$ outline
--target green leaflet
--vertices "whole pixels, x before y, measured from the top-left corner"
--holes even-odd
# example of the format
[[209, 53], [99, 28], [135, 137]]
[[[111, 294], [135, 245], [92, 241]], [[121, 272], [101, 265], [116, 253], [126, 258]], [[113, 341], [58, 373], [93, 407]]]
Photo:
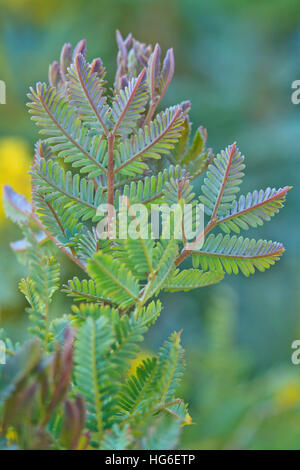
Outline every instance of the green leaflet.
[[72, 214], [70, 210], [60, 203], [59, 199], [48, 200], [46, 195], [36, 191], [33, 191], [33, 198], [36, 211], [38, 211], [40, 219], [47, 232], [53, 236], [63, 245], [69, 245], [72, 239], [80, 228], [80, 225], [77, 218]]
[[144, 69], [136, 79], [131, 79], [128, 86], [118, 92], [115, 96], [111, 109], [112, 119], [115, 125], [114, 131], [122, 135], [130, 133], [131, 130], [136, 127], [138, 121], [145, 109], [148, 98], [146, 82], [146, 70]]
[[35, 91], [32, 87], [28, 96], [32, 100], [28, 104], [32, 118], [41, 129], [41, 134], [47, 136], [47, 143], [51, 146], [53, 153], [62, 158], [71, 160], [76, 167], [81, 167], [83, 171], [89, 173], [89, 176], [95, 176], [106, 171], [101, 161], [105, 155], [101, 143], [101, 136], [91, 134], [87, 126], [82, 126], [74, 108], [68, 102], [64, 95], [56, 91], [54, 87], [49, 87], [45, 84], [38, 83]]
[[200, 264], [203, 270], [215, 270], [219, 272], [225, 272], [229, 274], [233, 273], [236, 274], [240, 271], [247, 276], [254, 273], [256, 269], [263, 272], [276, 262], [283, 253], [284, 249], [281, 243], [263, 240], [257, 240], [235, 236], [221, 235], [215, 236], [211, 234], [205, 242], [201, 251], [193, 253], [193, 264], [196, 269]]
[[213, 271], [204, 272], [196, 269], [188, 269], [180, 272], [177, 270], [168, 278], [164, 287], [164, 290], [172, 292], [181, 291], [186, 291], [197, 288], [205, 287], [209, 285], [215, 284], [219, 282], [223, 279], [223, 274], [219, 272]]
[[124, 245], [125, 251], [124, 255], [129, 258], [127, 258], [127, 263], [130, 268], [136, 277], [143, 279], [147, 278], [148, 273], [153, 273], [153, 262], [152, 258], [153, 254], [154, 242], [151, 238], [147, 239], [143, 239], [141, 236], [137, 239], [126, 238]]
[[67, 293], [67, 295], [72, 297], [78, 301], [97, 302], [107, 304], [111, 304], [110, 300], [103, 297], [102, 295], [102, 291], [101, 287], [96, 285], [95, 281], [91, 279], [87, 279], [79, 280], [78, 277], [75, 277], [71, 280], [69, 280], [67, 285], [65, 285], [63, 290]]
[[184, 369], [184, 351], [181, 345], [180, 339], [181, 333], [174, 332], [170, 337], [163, 345], [158, 356], [158, 366], [157, 377], [161, 383], [159, 387], [160, 401], [166, 405], [170, 401], [175, 397], [175, 393], [182, 377]]
[[27, 251], [26, 255], [29, 261], [29, 275], [26, 279], [22, 279], [19, 285], [20, 290], [25, 296], [30, 306], [28, 311], [32, 325], [29, 330], [35, 335], [40, 338], [46, 351], [50, 345], [50, 305], [54, 294], [58, 289], [60, 278], [60, 267], [56, 260], [52, 257], [47, 256], [29, 227], [22, 227], [28, 243]]
[[219, 226], [224, 232], [229, 233], [232, 231], [239, 233], [241, 229], [246, 230], [250, 227], [256, 227], [263, 224], [264, 221], [269, 221], [273, 216], [279, 212], [279, 209], [283, 207], [286, 197], [286, 192], [292, 188], [290, 187], [285, 187], [277, 190], [269, 188], [244, 195], [240, 196], [239, 200], [234, 202], [232, 207], [228, 214], [222, 217], [218, 221]]
[[207, 131], [202, 125], [197, 129], [192, 142], [188, 148], [188, 141], [190, 130], [190, 124], [187, 119], [184, 124], [184, 129], [181, 137], [177, 144], [176, 144], [174, 153], [176, 162], [180, 162], [187, 172], [192, 180], [194, 179], [206, 171], [210, 163], [212, 163], [213, 157], [212, 149], [205, 149], [205, 146], [207, 138]]
[[131, 203], [137, 202], [140, 203], [147, 203], [164, 201], [167, 191], [167, 184], [172, 181], [184, 177], [185, 171], [178, 165], [174, 166], [170, 164], [170, 167], [161, 171], [157, 175], [147, 176], [144, 178], [139, 178], [138, 181], [133, 180], [129, 183], [124, 182], [124, 185], [121, 191], [119, 190], [116, 191], [116, 199], [118, 200], [120, 196], [127, 197]]
[[163, 240], [159, 243], [157, 245], [155, 249], [153, 258], [154, 260], [153, 266], [154, 272], [149, 278], [148, 282], [145, 287], [143, 292], [142, 301], [144, 302], [155, 294], [157, 295], [162, 288], [167, 278], [174, 268], [174, 263], [178, 250], [178, 246], [175, 240], [171, 239], [170, 241], [165, 241]]
[[180, 341], [180, 334], [174, 332], [169, 339], [165, 342], [157, 356], [143, 360], [141, 364], [137, 369], [136, 374], [131, 376], [128, 380], [127, 384], [122, 387], [118, 402], [118, 414], [122, 420], [127, 420], [134, 425], [139, 424], [143, 415], [156, 413], [159, 405], [163, 409], [173, 398], [183, 372], [184, 365], [183, 360], [183, 350]]
[[130, 271], [124, 264], [115, 259], [111, 256], [98, 252], [88, 263], [87, 268], [88, 272], [94, 280], [97, 286], [102, 289], [103, 295], [120, 306], [121, 309], [129, 306], [138, 301], [139, 289], [139, 284]]
[[50, 159], [47, 163], [44, 159], [40, 159], [40, 166], [36, 168], [33, 174], [33, 183], [35, 190], [44, 196], [45, 200], [51, 202], [51, 204], [58, 204], [64, 207], [64, 212], [63, 216], [69, 226], [73, 228], [79, 219], [86, 220], [95, 218], [98, 206], [102, 203], [103, 197], [103, 192], [100, 187], [96, 192], [92, 181], [85, 178], [80, 178], [79, 174], [72, 175], [71, 171], [66, 171], [60, 167], [58, 163]]
[[137, 135], [134, 135], [130, 140], [126, 140], [118, 145], [118, 154], [116, 157], [116, 172], [127, 173], [137, 161], [147, 158], [159, 158], [164, 154], [168, 154], [178, 140], [182, 129], [183, 117], [180, 107], [172, 107], [163, 112], [158, 115], [155, 120], [150, 122], [149, 126], [139, 129]]
[[147, 409], [150, 405], [149, 394], [149, 390], [157, 370], [157, 360], [154, 356], [153, 358], [148, 358], [142, 361], [141, 365], [137, 367], [136, 374], [129, 377], [127, 384], [122, 387], [118, 402], [118, 415], [128, 418], [132, 416], [142, 414], [143, 408]]
[[205, 146], [207, 135], [206, 131], [202, 126], [197, 129], [197, 130], [193, 139], [192, 143], [184, 157], [183, 164], [187, 164], [196, 159], [199, 155], [203, 153]]
[[212, 215], [214, 210], [218, 212], [215, 214], [219, 217], [224, 215], [230, 209], [232, 204], [236, 197], [236, 194], [239, 190], [239, 186], [244, 175], [243, 172], [245, 166], [243, 162], [244, 158], [234, 144], [234, 145], [228, 147], [215, 157], [212, 163], [209, 165], [204, 183], [201, 188], [203, 194], [200, 198], [200, 200], [205, 206], [206, 212], [208, 215]]
[[82, 121], [90, 126], [94, 131], [102, 133], [107, 131], [107, 129], [110, 125], [109, 114], [110, 116], [110, 109], [106, 102], [106, 98], [104, 95], [103, 80], [97, 73], [92, 71], [91, 65], [86, 62], [85, 58], [81, 53], [75, 56], [73, 64], [70, 66], [67, 78], [67, 93], [70, 104], [76, 109]]
[[89, 317], [79, 330], [75, 344], [75, 385], [78, 391], [85, 399], [88, 413], [87, 418], [87, 424], [90, 430], [96, 433], [98, 440], [101, 440], [104, 426], [104, 399], [102, 395], [104, 394], [107, 380], [107, 374], [105, 358], [113, 341], [113, 333], [106, 318], [103, 316], [96, 320]]

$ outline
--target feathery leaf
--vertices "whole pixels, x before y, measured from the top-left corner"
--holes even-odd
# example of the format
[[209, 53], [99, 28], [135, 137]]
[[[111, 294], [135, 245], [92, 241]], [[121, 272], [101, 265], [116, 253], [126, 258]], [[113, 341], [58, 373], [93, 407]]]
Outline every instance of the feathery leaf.
[[257, 240], [240, 237], [220, 234], [216, 236], [211, 234], [206, 240], [200, 252], [193, 252], [193, 264], [196, 269], [200, 264], [203, 270], [209, 269], [214, 271], [238, 274], [239, 270], [246, 276], [254, 273], [256, 268], [262, 272], [266, 270], [278, 260], [284, 251], [283, 245], [281, 243], [263, 240]]
[[116, 158], [116, 173], [122, 171], [122, 173], [129, 171], [133, 164], [142, 159], [151, 158], [160, 159], [161, 155], [168, 154], [173, 147], [180, 136], [184, 119], [181, 108], [177, 106], [166, 109], [167, 110], [157, 115], [154, 121], [151, 121], [149, 125], [139, 129], [137, 134], [126, 140], [118, 145], [118, 154]]
[[218, 220], [218, 224], [224, 232], [229, 233], [232, 231], [239, 233], [241, 229], [246, 230], [250, 227], [256, 227], [263, 224], [264, 221], [269, 221], [273, 216], [279, 212], [279, 209], [283, 207], [286, 197], [286, 192], [292, 188], [288, 186], [277, 190], [269, 188], [265, 190], [255, 191], [244, 196], [245, 195], [240, 196], [239, 201], [235, 200], [230, 211]]
[[32, 118], [41, 129], [40, 133], [47, 136], [47, 143], [51, 146], [52, 150], [59, 157], [71, 162], [74, 166], [81, 167], [82, 171], [94, 176], [105, 172], [106, 170], [102, 163], [105, 153], [105, 143], [101, 142], [101, 135], [92, 135], [88, 127], [82, 125], [80, 120], [77, 116], [75, 110], [63, 95], [58, 92], [53, 87], [49, 87], [45, 84], [38, 83], [35, 91], [32, 87], [29, 96], [31, 101], [28, 105]]
[[106, 103], [106, 97], [102, 95], [104, 91], [103, 82], [97, 73], [93, 73], [90, 65], [86, 62], [85, 58], [81, 53], [75, 56], [73, 64], [70, 66], [67, 78], [67, 93], [69, 101], [74, 108], [78, 111], [80, 119], [98, 133], [108, 133], [110, 107]]
[[110, 255], [104, 254], [102, 252], [98, 252], [87, 264], [87, 268], [88, 272], [94, 280], [97, 287], [102, 289], [102, 295], [116, 303], [122, 308], [127, 307], [135, 302], [138, 302], [139, 288], [138, 282], [128, 268]]
[[111, 112], [115, 127], [114, 125], [113, 133], [117, 133], [122, 135], [130, 133], [137, 123], [145, 109], [146, 104], [148, 99], [146, 83], [146, 69], [144, 69], [136, 79], [131, 79], [127, 87], [123, 90], [121, 89], [114, 99]]
[[200, 271], [196, 269], [188, 269], [180, 272], [176, 271], [168, 278], [164, 287], [164, 290], [172, 292], [181, 291], [188, 291], [192, 289], [204, 287], [220, 282], [223, 278], [223, 274], [215, 271], [210, 271], [206, 272]]
[[235, 199], [243, 176], [243, 170], [245, 166], [243, 163], [244, 158], [234, 144], [233, 144], [216, 156], [213, 161], [209, 166], [207, 172], [207, 176], [204, 180], [204, 184], [201, 189], [203, 194], [200, 198], [200, 201], [204, 204], [206, 213], [215, 217], [220, 217], [225, 215]]

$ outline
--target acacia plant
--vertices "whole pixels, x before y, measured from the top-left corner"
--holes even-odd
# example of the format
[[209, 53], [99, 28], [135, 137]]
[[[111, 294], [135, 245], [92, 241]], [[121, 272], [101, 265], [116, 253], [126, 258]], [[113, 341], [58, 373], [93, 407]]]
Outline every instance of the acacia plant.
[[[22, 346], [13, 344], [2, 331], [1, 337], [6, 346], [7, 364], [0, 367], [0, 426], [2, 448], [99, 449], [167, 449], [175, 446], [183, 425], [192, 424], [188, 408], [177, 392], [184, 368], [184, 353], [181, 343], [181, 332], [173, 332], [156, 355], [141, 361], [134, 373], [130, 374], [131, 361], [138, 356], [144, 335], [161, 313], [162, 306], [158, 296], [161, 291], [187, 291], [220, 282], [226, 274], [249, 274], [267, 269], [279, 259], [285, 248], [278, 242], [245, 238], [239, 235], [240, 231], [259, 226], [276, 214], [283, 205], [289, 187], [262, 190], [237, 197], [244, 172], [244, 158], [234, 143], [216, 155], [206, 146], [207, 132], [200, 126], [191, 137], [190, 101], [161, 110], [161, 102], [170, 84], [174, 71], [173, 49], [169, 49], [162, 61], [160, 45], [152, 47], [139, 42], [129, 35], [124, 39], [117, 31], [118, 55], [114, 86], [109, 86], [105, 79], [105, 69], [99, 57], [88, 63], [84, 39], [72, 50], [70, 43], [63, 46], [59, 62], [53, 62], [49, 69], [49, 83], [38, 83], [29, 93], [29, 111], [42, 136], [36, 145], [32, 168], [32, 204], [8, 186], [4, 191], [4, 203], [7, 215], [21, 228], [25, 238], [11, 245], [29, 268], [28, 276], [20, 282], [20, 288], [29, 303], [30, 339]], [[123, 239], [113, 236], [110, 227], [112, 216], [107, 217], [107, 239], [99, 238], [96, 225], [102, 217], [96, 209], [104, 202], [118, 208], [119, 196], [126, 196], [128, 208], [137, 203], [149, 208], [151, 204], [178, 205], [204, 203], [206, 227], [197, 234], [193, 245], [183, 238], [142, 237], [138, 219], [129, 209], [129, 223], [136, 223], [137, 237]], [[51, 310], [51, 299], [60, 286], [60, 268], [57, 259], [57, 248], [79, 266], [82, 274], [69, 280], [61, 289], [76, 303], [69, 314]], [[194, 195], [192, 182], [204, 174], [201, 196]]]

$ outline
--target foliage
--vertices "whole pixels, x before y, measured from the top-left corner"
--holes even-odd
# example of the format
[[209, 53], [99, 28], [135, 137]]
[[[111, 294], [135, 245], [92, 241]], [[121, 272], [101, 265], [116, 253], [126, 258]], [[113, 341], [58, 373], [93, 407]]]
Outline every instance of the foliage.
[[[29, 93], [29, 111], [44, 138], [37, 143], [32, 170], [32, 205], [7, 186], [4, 193], [4, 204], [8, 216], [20, 226], [26, 238], [12, 247], [21, 252], [29, 267], [29, 275], [19, 286], [29, 302], [30, 333], [38, 339], [24, 346], [27, 353], [17, 351], [3, 368], [4, 388], [1, 405], [2, 435], [7, 440], [8, 428], [14, 429], [17, 448], [128, 448], [171, 448], [176, 446], [182, 426], [191, 423], [187, 405], [178, 397], [177, 390], [184, 371], [184, 356], [180, 332], [173, 332], [156, 355], [141, 362], [135, 373], [129, 375], [131, 361], [136, 358], [145, 334], [161, 313], [161, 302], [156, 298], [161, 291], [184, 291], [219, 283], [225, 274], [239, 271], [248, 276], [256, 268], [263, 271], [276, 261], [285, 249], [280, 243], [231, 237], [228, 232], [257, 226], [274, 215], [283, 204], [288, 187], [278, 190], [265, 190], [236, 200], [244, 169], [244, 159], [234, 143], [215, 156], [206, 146], [207, 132], [200, 126], [189, 146], [191, 124], [189, 118], [190, 102], [185, 102], [158, 112], [158, 107], [171, 81], [174, 70], [173, 49], [168, 50], [162, 64], [160, 45], [153, 47], [139, 43], [129, 34], [125, 39], [117, 32], [118, 51], [116, 76], [112, 93], [105, 83], [105, 69], [100, 58], [87, 62], [85, 41], [80, 41], [73, 50], [68, 43], [63, 47], [59, 61], [49, 65], [49, 84], [39, 82]], [[164, 203], [169, 209], [175, 202], [180, 206], [202, 202], [209, 220], [192, 242], [187, 242], [184, 232], [182, 239], [156, 237], [145, 240], [131, 206], [137, 202], [148, 208], [150, 203]], [[53, 244], [78, 265], [83, 271], [83, 278], [74, 277], [62, 288], [68, 295], [81, 302], [69, 315], [61, 316], [50, 311], [51, 298], [59, 286], [59, 267], [52, 253]], [[106, 203], [118, 208], [118, 195], [125, 195], [129, 216], [126, 224], [135, 224], [137, 237], [118, 239], [111, 230], [112, 216], [107, 217], [107, 240], [99, 239], [94, 226], [101, 218], [97, 211], [100, 204]], [[15, 403], [28, 415], [29, 430], [24, 430], [22, 415], [8, 413]], [[206, 172], [200, 198], [194, 195], [192, 181]], [[180, 264], [192, 254], [194, 269], [182, 269]], [[227, 233], [204, 237], [219, 227]], [[171, 222], [176, 228], [176, 216]]]
[[240, 346], [238, 336], [238, 298], [235, 292], [226, 285], [217, 287], [214, 296], [204, 314], [202, 331], [196, 347], [188, 352], [188, 369], [185, 374], [183, 393], [187, 397], [193, 412], [193, 419], [198, 426], [188, 427], [183, 436], [183, 445], [193, 449], [295, 449], [299, 448], [297, 425], [299, 414], [300, 392], [300, 381], [298, 369], [291, 363], [283, 364], [255, 373], [255, 361], [248, 349]]

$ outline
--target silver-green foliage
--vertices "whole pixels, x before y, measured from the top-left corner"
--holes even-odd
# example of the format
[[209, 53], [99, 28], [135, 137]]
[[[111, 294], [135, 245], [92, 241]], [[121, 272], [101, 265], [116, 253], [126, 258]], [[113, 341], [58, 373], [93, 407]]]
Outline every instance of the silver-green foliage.
[[[206, 146], [207, 132], [203, 127], [199, 127], [190, 143], [191, 125], [188, 115], [191, 103], [185, 102], [157, 113], [157, 108], [171, 81], [174, 69], [173, 50], [168, 50], [162, 65], [160, 61], [161, 50], [157, 44], [154, 49], [138, 42], [130, 35], [124, 40], [118, 31], [117, 38], [119, 48], [114, 89], [106, 88], [105, 71], [101, 59], [87, 60], [85, 41], [81, 41], [73, 51], [68, 43], [63, 48], [59, 63], [54, 61], [49, 70], [49, 84], [39, 83], [29, 93], [29, 110], [43, 137], [37, 144], [32, 169], [33, 200], [31, 204], [7, 186], [4, 192], [4, 202], [7, 215], [22, 228], [25, 239], [12, 245], [29, 267], [29, 276], [21, 281], [20, 287], [30, 305], [31, 334], [36, 336], [50, 362], [66, 331], [74, 331], [74, 360], [69, 357], [69, 364], [73, 371], [65, 404], [66, 422], [62, 424], [63, 408], [50, 406], [42, 422], [51, 448], [77, 448], [81, 446], [102, 449], [171, 448], [176, 445], [182, 426], [191, 422], [187, 406], [176, 394], [184, 369], [184, 353], [181, 343], [181, 333], [173, 332], [157, 354], [139, 361], [136, 370], [130, 370], [132, 361], [139, 357], [144, 335], [161, 313], [161, 302], [156, 298], [161, 291], [186, 291], [221, 282], [225, 273], [251, 274], [257, 269], [263, 272], [278, 259], [284, 250], [281, 243], [262, 240], [254, 240], [231, 234], [261, 225], [275, 215], [282, 206], [289, 187], [256, 191], [237, 198], [244, 174], [244, 158], [234, 143], [215, 156]], [[153, 238], [145, 240], [139, 231], [137, 238], [99, 240], [94, 225], [99, 219], [97, 209], [100, 203], [113, 203], [117, 207], [119, 196], [126, 196], [128, 207], [137, 202], [148, 208], [151, 202], [165, 205], [203, 202], [207, 218], [204, 230], [196, 235], [194, 244], [185, 240]], [[49, 309], [52, 296], [59, 286], [59, 267], [53, 245], [79, 265], [84, 275], [69, 280], [62, 290], [78, 303], [67, 316]], [[2, 409], [21, 376], [28, 373], [30, 348], [25, 349], [26, 364], [20, 361], [16, 370], [15, 350], [11, 347], [12, 360], [8, 361], [2, 393]], [[195, 196], [191, 182], [207, 170], [200, 197]], [[181, 263], [192, 254], [193, 267], [181, 268]], [[58, 428], [67, 430], [61, 441]], [[219, 228], [226, 234], [212, 233]], [[129, 222], [135, 223], [134, 216], [129, 216]], [[197, 248], [204, 238], [202, 249]]]

